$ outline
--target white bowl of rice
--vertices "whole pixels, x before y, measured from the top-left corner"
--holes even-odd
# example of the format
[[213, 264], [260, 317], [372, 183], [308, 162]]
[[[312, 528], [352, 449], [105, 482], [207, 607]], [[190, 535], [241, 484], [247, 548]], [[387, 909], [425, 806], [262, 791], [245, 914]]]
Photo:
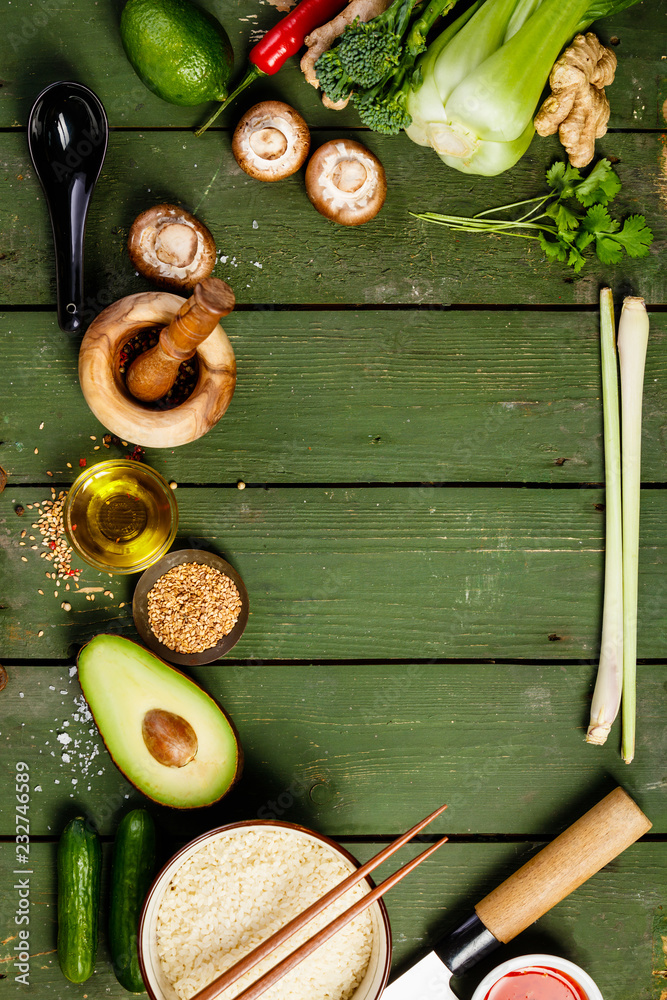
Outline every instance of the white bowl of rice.
[[[189, 843], [169, 861], [154, 881], [144, 904], [139, 929], [139, 955], [142, 973], [150, 1000], [188, 1000], [360, 866], [350, 854], [325, 836], [289, 823], [257, 820], [220, 827]], [[377, 1000], [387, 983], [391, 962], [391, 932], [384, 902], [378, 899], [262, 995], [265, 1000]], [[222, 1000], [232, 1000], [281, 959], [372, 888], [372, 881], [364, 878], [273, 953], [220, 994]]]

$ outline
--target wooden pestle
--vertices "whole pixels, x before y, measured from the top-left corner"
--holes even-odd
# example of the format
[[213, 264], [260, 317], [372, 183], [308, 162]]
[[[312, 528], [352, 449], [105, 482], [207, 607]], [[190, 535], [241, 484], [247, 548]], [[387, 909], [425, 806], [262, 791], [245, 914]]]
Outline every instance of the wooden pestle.
[[194, 355], [198, 347], [216, 327], [220, 319], [232, 311], [235, 304], [235, 296], [230, 286], [220, 279], [208, 277], [196, 285], [191, 296], [183, 305], [170, 324], [161, 330], [158, 344], [136, 358], [132, 363], [126, 375], [126, 386], [133, 396], [144, 402], [153, 402], [163, 398], [175, 382], [180, 364]]

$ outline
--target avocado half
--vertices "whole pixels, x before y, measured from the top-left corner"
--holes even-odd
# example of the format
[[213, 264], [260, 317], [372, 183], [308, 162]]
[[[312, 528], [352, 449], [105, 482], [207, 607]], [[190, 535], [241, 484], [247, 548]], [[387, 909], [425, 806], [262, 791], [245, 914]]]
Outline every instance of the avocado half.
[[225, 712], [194, 681], [135, 642], [117, 635], [99, 634], [81, 649], [77, 662], [80, 686], [105, 744], [116, 766], [139, 791], [156, 802], [176, 808], [194, 808], [212, 804], [224, 796], [239, 777], [242, 766], [242, 753], [236, 730]]

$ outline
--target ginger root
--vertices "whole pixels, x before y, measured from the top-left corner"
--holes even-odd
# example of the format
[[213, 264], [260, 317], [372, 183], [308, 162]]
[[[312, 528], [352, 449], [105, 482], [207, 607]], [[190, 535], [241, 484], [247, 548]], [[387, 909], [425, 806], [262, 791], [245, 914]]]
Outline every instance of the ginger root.
[[604, 87], [613, 81], [617, 60], [614, 52], [602, 45], [594, 33], [578, 34], [553, 66], [549, 79], [552, 92], [543, 103], [534, 120], [536, 130], [540, 136], [551, 135], [558, 131], [560, 141], [567, 151], [570, 164], [575, 167], [584, 167], [593, 159], [596, 139], [606, 134], [610, 110]]
[[[319, 90], [319, 83], [315, 70], [315, 63], [324, 52], [329, 50], [348, 25], [352, 24], [357, 19], [363, 22], [369, 21], [386, 10], [392, 0], [350, 0], [346, 7], [334, 18], [307, 35], [304, 40], [307, 50], [300, 62], [300, 66], [307, 82]], [[346, 107], [348, 100], [332, 102], [323, 94], [322, 101], [325, 106], [334, 110], [341, 110]]]

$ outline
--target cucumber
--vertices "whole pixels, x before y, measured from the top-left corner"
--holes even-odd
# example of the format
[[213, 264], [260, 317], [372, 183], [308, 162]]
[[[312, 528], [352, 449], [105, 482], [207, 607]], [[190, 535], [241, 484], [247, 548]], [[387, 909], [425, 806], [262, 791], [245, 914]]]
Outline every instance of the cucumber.
[[155, 827], [151, 816], [145, 809], [137, 809], [126, 814], [119, 826], [115, 837], [111, 884], [111, 898], [109, 928], [109, 945], [116, 978], [125, 989], [133, 993], [146, 992], [139, 966], [137, 942], [139, 920], [142, 906], [153, 878], [155, 866]]
[[71, 982], [82, 983], [90, 977], [94, 969], [98, 938], [98, 918], [100, 898], [101, 848], [99, 837], [83, 817], [76, 817], [67, 824], [59, 840], [57, 858], [57, 912], [58, 922], [57, 953], [62, 972]]

